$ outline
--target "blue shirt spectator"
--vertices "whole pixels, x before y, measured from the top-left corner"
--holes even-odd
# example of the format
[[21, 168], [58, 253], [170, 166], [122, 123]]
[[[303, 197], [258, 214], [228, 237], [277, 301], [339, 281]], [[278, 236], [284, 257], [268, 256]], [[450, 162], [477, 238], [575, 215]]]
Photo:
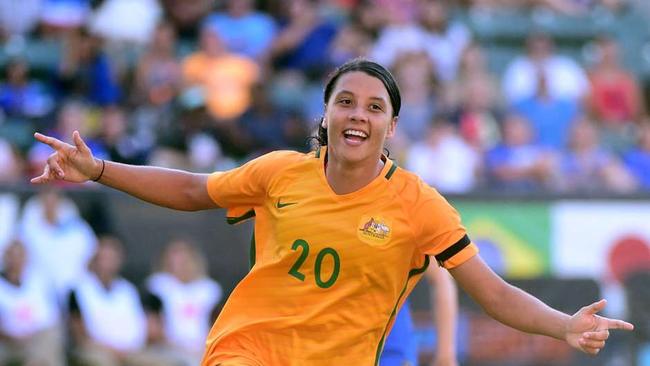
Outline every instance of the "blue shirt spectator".
[[264, 55], [274, 38], [277, 32], [277, 26], [272, 18], [267, 14], [260, 12], [254, 11], [251, 0], [234, 0], [228, 2], [228, 8], [226, 12], [216, 12], [209, 16], [206, 21], [207, 26], [214, 27], [224, 43], [226, 44], [226, 48], [232, 52], [257, 59]]
[[650, 123], [647, 122], [639, 127], [639, 138], [637, 146], [628, 151], [624, 156], [624, 164], [636, 180], [637, 183], [641, 189], [650, 190]]

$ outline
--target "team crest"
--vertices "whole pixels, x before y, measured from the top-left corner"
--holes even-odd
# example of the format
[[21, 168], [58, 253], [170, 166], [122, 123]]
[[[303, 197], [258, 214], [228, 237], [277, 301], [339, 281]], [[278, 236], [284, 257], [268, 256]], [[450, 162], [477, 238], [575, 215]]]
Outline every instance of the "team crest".
[[360, 221], [358, 231], [358, 235], [359, 239], [368, 244], [373, 245], [382, 245], [387, 243], [390, 239], [392, 231], [389, 222], [381, 216], [363, 216]]

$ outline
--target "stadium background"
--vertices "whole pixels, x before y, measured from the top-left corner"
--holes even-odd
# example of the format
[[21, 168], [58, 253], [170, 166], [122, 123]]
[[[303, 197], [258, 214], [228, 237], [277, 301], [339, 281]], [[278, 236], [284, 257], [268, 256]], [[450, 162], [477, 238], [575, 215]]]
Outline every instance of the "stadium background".
[[[31, 135], [36, 130], [65, 138], [78, 128], [101, 157], [136, 164], [152, 164], [205, 172], [228, 169], [274, 148], [309, 149], [305, 141], [315, 126], [322, 109], [321, 90], [325, 74], [349, 57], [366, 56], [390, 65], [402, 87], [404, 103], [399, 129], [404, 130], [388, 148], [400, 165], [418, 172], [457, 206], [470, 233], [491, 266], [502, 275], [567, 313], [603, 295], [610, 300], [607, 314], [633, 321], [638, 329], [630, 334], [614, 333], [608, 347], [596, 358], [580, 356], [559, 342], [509, 330], [486, 317], [462, 294], [458, 346], [462, 365], [650, 365], [650, 131], [647, 115], [650, 79], [650, 7], [644, 0], [468, 1], [460, 2], [396, 0], [266, 1], [44, 0], [0, 1], [3, 78], [0, 87], [0, 249], [16, 237], [24, 239], [25, 219], [26, 203], [39, 200], [38, 190], [27, 181], [40, 170], [49, 150], [33, 143]], [[251, 224], [228, 227], [221, 212], [177, 213], [149, 205], [88, 183], [82, 187], [62, 185], [57, 190], [74, 201], [97, 237], [118, 236], [128, 252], [122, 274], [140, 287], [171, 237], [188, 237], [202, 249], [212, 278], [220, 283], [226, 295], [247, 271]], [[423, 281], [412, 294], [424, 364], [435, 351], [435, 336], [428, 311], [429, 289]], [[557, 69], [530, 76], [540, 68], [513, 67], [534, 40], [549, 39], [556, 45], [551, 54], [564, 56]], [[224, 46], [212, 60], [191, 58], [201, 46], [200, 39], [220, 36]], [[611, 43], [618, 47], [620, 64], [604, 62]], [[225, 72], [210, 79], [207, 64]], [[220, 103], [224, 96], [237, 96]]]

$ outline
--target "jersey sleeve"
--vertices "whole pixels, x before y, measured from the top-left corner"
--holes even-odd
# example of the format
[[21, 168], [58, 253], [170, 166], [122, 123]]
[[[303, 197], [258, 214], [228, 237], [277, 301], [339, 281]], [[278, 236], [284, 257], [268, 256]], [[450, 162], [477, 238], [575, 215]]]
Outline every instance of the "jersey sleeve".
[[433, 255], [440, 266], [449, 269], [453, 268], [463, 263], [478, 253], [478, 248], [469, 238], [462, 224], [459, 213], [440, 194], [430, 187], [422, 187], [423, 192], [419, 200], [414, 207], [413, 217], [416, 221], [416, 232], [418, 243], [422, 252], [429, 255]]
[[[257, 158], [237, 168], [228, 171], [212, 173], [208, 178], [207, 185], [207, 190], [210, 197], [218, 206], [231, 210], [238, 217], [242, 208], [251, 209], [264, 203], [271, 183], [275, 175], [295, 159], [300, 153], [288, 151], [276, 151]], [[232, 216], [229, 211], [228, 216]]]

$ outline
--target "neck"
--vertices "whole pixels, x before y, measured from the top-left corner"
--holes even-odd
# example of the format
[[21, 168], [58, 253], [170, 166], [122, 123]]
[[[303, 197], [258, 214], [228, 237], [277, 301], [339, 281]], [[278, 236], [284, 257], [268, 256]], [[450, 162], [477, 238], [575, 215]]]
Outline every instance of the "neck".
[[341, 161], [337, 159], [331, 159], [328, 151], [328, 158], [325, 167], [325, 175], [330, 186], [335, 193], [340, 195], [352, 193], [366, 186], [381, 173], [385, 163], [381, 158], [366, 162], [361, 162], [352, 164]]

